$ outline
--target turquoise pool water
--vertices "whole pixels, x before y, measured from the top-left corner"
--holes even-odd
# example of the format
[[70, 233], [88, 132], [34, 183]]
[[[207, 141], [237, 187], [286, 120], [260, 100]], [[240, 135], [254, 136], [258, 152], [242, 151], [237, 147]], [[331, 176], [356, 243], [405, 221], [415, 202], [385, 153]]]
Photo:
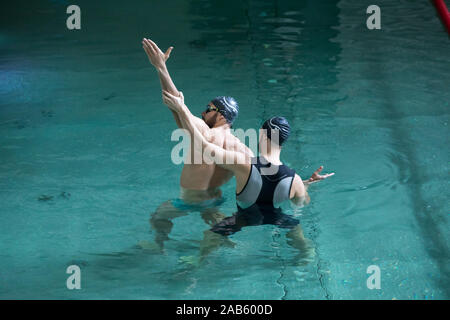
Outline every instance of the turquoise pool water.
[[[66, 7], [71, 3], [64, 1], [16, 1], [1, 6], [0, 40], [0, 299], [449, 299], [449, 160], [450, 42], [429, 1], [376, 1], [381, 8], [382, 29], [371, 31], [365, 27], [367, 1], [215, 1], [154, 1], [135, 1], [131, 7], [116, 1], [78, 1], [82, 14], [81, 31], [66, 30]], [[234, 96], [242, 107], [235, 127], [256, 128], [269, 116], [280, 114], [289, 119], [294, 131], [281, 157], [306, 179], [320, 164], [337, 175], [311, 188], [312, 203], [297, 213], [306, 236], [314, 242], [317, 254], [314, 261], [303, 267], [289, 263], [295, 252], [286, 243], [284, 231], [271, 226], [251, 227], [231, 236], [236, 248], [222, 248], [210, 255], [202, 267], [192, 270], [177, 261], [182, 256], [196, 254], [206, 225], [196, 212], [175, 220], [165, 255], [154, 255], [135, 246], [141, 241], [152, 241], [154, 236], [149, 225], [150, 214], [165, 200], [178, 198], [181, 167], [171, 163], [173, 119], [161, 102], [159, 82], [139, 43], [144, 36], [154, 39], [162, 48], [175, 47], [168, 65], [178, 89], [182, 90], [192, 111], [199, 114], [211, 97], [225, 94]], [[66, 267], [75, 264], [82, 269], [81, 291], [66, 289]], [[226, 199], [220, 210], [230, 216], [235, 210], [233, 180], [222, 188]], [[378, 265], [381, 271], [381, 289], [368, 290], [366, 283], [369, 265]]]

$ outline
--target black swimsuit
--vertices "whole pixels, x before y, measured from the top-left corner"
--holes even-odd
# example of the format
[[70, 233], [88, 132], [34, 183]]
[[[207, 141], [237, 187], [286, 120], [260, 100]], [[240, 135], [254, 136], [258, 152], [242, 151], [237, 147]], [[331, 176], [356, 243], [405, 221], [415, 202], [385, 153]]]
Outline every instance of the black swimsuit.
[[270, 163], [263, 157], [253, 158], [253, 159], [250, 173], [247, 182], [242, 191], [236, 195], [237, 205], [238, 211], [233, 216], [226, 218], [214, 226], [211, 230], [222, 235], [230, 235], [240, 230], [245, 226], [252, 226], [266, 224], [271, 224], [276, 225], [282, 228], [292, 228], [299, 224], [298, 220], [289, 215], [284, 214], [278, 206], [283, 202], [290, 199], [290, 190], [296, 172], [285, 165], [274, 165]]
[[238, 207], [244, 209], [256, 204], [262, 204], [276, 207], [281, 203], [290, 199], [290, 190], [296, 172], [285, 165], [274, 165], [266, 160], [264, 157], [252, 158], [252, 163], [251, 170], [245, 186], [236, 196]]

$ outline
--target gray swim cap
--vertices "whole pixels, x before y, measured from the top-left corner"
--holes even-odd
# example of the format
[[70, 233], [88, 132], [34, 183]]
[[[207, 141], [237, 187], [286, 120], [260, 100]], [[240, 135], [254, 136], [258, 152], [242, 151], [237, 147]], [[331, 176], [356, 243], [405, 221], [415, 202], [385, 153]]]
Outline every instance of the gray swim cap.
[[221, 113], [230, 125], [231, 124], [232, 124], [237, 116], [239, 111], [239, 107], [237, 101], [232, 97], [222, 96], [220, 96], [215, 98], [211, 101], [218, 109], [220, 114]]
[[266, 134], [269, 139], [271, 138], [271, 130], [277, 130], [279, 133], [279, 139], [278, 143], [280, 146], [288, 139], [291, 130], [288, 121], [283, 117], [273, 117], [267, 120], [266, 120], [262, 126], [263, 129], [266, 129]]

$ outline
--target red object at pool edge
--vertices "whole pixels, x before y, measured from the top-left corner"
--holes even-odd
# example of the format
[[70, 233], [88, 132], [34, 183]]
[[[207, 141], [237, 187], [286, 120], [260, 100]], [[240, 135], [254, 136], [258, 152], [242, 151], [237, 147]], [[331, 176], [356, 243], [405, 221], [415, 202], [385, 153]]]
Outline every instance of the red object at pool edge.
[[450, 14], [448, 10], [444, 1], [445, 0], [433, 0], [434, 4], [441, 18], [441, 19], [445, 26], [450, 36]]

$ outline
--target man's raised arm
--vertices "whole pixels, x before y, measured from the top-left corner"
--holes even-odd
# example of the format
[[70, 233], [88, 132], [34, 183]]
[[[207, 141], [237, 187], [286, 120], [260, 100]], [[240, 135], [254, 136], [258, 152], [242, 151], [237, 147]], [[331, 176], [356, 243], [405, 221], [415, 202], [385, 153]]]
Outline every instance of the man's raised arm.
[[[161, 85], [162, 91], [167, 91], [176, 96], [179, 96], [179, 92], [175, 86], [171, 78], [167, 69], [166, 62], [169, 57], [173, 47], [170, 47], [164, 54], [152, 40], [144, 38], [142, 42], [145, 51], [151, 63], [155, 68], [158, 73]], [[182, 124], [177, 113], [171, 110], [177, 125], [180, 128], [182, 128]]]

